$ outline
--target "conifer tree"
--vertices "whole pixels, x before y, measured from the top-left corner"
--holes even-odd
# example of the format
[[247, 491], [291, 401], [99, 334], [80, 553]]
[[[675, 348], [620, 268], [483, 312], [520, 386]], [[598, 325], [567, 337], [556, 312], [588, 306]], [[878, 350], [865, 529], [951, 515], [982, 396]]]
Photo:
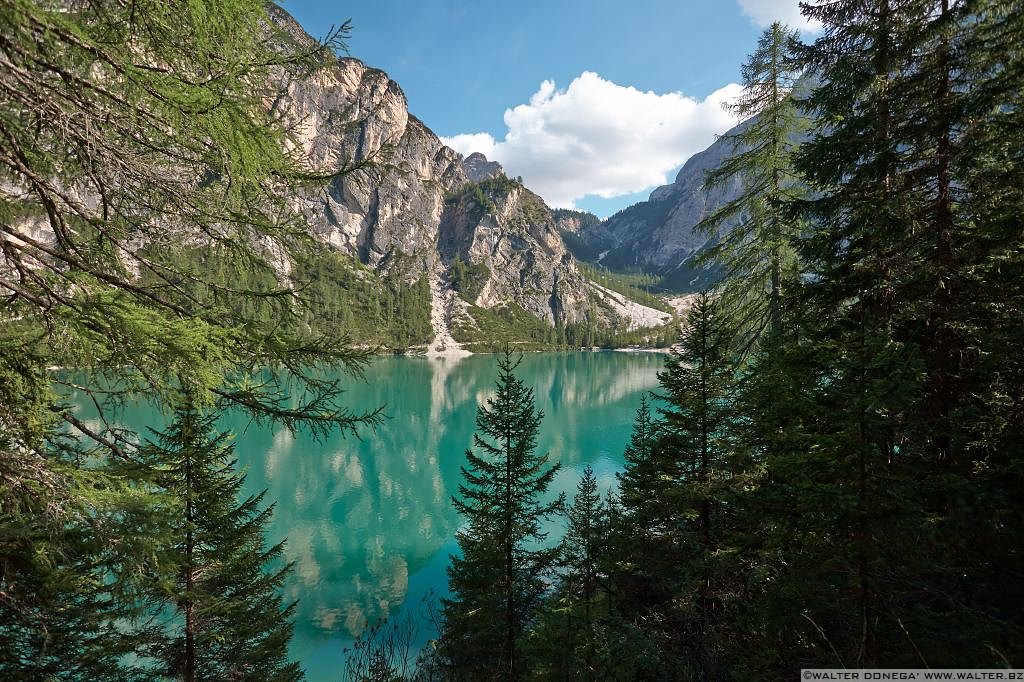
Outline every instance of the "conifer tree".
[[561, 544], [560, 568], [555, 586], [546, 599], [530, 634], [527, 657], [531, 675], [548, 678], [592, 680], [609, 679], [609, 658], [613, 656], [617, 637], [611, 615], [608, 551], [610, 522], [615, 506], [612, 494], [602, 500], [592, 468], [587, 465], [578, 483], [576, 494], [566, 512], [566, 532]]
[[794, 167], [794, 154], [808, 126], [797, 105], [802, 91], [808, 89], [808, 79], [795, 55], [800, 45], [798, 33], [776, 21], [761, 35], [756, 48], [742, 67], [744, 92], [730, 109], [746, 122], [726, 139], [732, 144], [733, 156], [708, 174], [705, 185], [708, 189], [731, 183], [741, 183], [741, 195], [707, 216], [697, 227], [716, 236], [728, 230], [703, 258], [723, 266], [725, 275], [717, 287], [720, 295], [719, 314], [730, 317], [744, 379], [737, 387], [735, 401], [743, 407], [742, 436], [750, 455], [763, 454], [782, 438], [787, 426], [785, 376], [779, 364], [780, 348], [791, 339], [792, 321], [786, 294], [799, 284], [800, 265], [795, 245], [805, 223], [788, 208], [807, 192]]
[[707, 292], [700, 294], [687, 317], [681, 340], [672, 350], [660, 375], [660, 417], [654, 422], [645, 400], [638, 411], [631, 443], [627, 446], [625, 471], [620, 477], [622, 513], [611, 539], [620, 546], [611, 552], [622, 559], [615, 579], [615, 598], [626, 619], [638, 625], [659, 653], [657, 668], [666, 677], [716, 678], [722, 671], [717, 651], [719, 635], [728, 621], [723, 594], [732, 591], [734, 577], [725, 578], [726, 568], [715, 563], [724, 554], [733, 524], [726, 512], [733, 478], [742, 466], [735, 458], [731, 430], [734, 363], [731, 356], [732, 328]]
[[666, 359], [665, 370], [658, 375], [665, 407], [660, 409], [662, 424], [658, 446], [666, 451], [676, 463], [678, 478], [669, 502], [680, 520], [677, 598], [684, 606], [679, 618], [686, 634], [683, 641], [689, 666], [698, 679], [715, 679], [723, 675], [718, 653], [727, 625], [731, 626], [732, 617], [724, 610], [735, 607], [722, 596], [733, 591], [725, 570], [715, 562], [726, 553], [733, 521], [729, 511], [730, 486], [742, 467], [733, 444], [732, 421], [734, 412], [733, 391], [732, 329], [721, 310], [721, 303], [704, 291], [697, 298], [688, 315], [680, 343]]
[[[648, 398], [645, 394], [635, 415], [630, 441], [625, 448], [623, 471], [617, 474], [620, 511], [610, 530], [610, 543], [615, 547], [609, 552], [614, 560], [612, 579], [616, 605], [625, 620], [634, 623], [664, 620], [665, 616], [661, 611], [674, 595], [677, 584], [681, 525], [675, 502], [679, 479], [679, 463], [675, 460], [673, 451], [665, 446], [662, 423], [652, 414]], [[657, 633], [650, 633], [656, 640]]]
[[[289, 428], [307, 427], [319, 434], [353, 427], [363, 417], [341, 407], [333, 371], [358, 371], [366, 354], [345, 347], [342, 333], [317, 339], [300, 325], [307, 297], [277, 279], [264, 249], [271, 244], [294, 262], [314, 244], [311, 236], [287, 205], [290, 189], [318, 175], [292, 150], [284, 124], [266, 106], [290, 79], [324, 65], [339, 36], [333, 35], [322, 45], [298, 45], [277, 22], [277, 9], [257, 0], [216, 0], [182, 3], [110, 0], [77, 3], [11, 0], [0, 7], [0, 277], [0, 430], [11, 437], [0, 444], [0, 477], [19, 484], [0, 487], [1, 526], [32, 531], [0, 534], [0, 615], [15, 649], [0, 664], [0, 676], [27, 676], [22, 664], [54, 658], [53, 666], [70, 671], [88, 663], [91, 654], [79, 646], [52, 647], [75, 638], [65, 604], [77, 604], [81, 642], [116, 641], [100, 634], [123, 620], [126, 604], [110, 590], [127, 583], [157, 547], [147, 546], [148, 532], [118, 533], [118, 520], [135, 515], [140, 486], [108, 471], [113, 463], [132, 459], [141, 437], [113, 425], [109, 411], [123, 402], [142, 399], [170, 407], [183, 387], [203, 405], [231, 405]], [[259, 285], [227, 283], [181, 256], [187, 245], [220, 256]], [[94, 423], [78, 419], [69, 395], [83, 391], [101, 413]], [[74, 382], [57, 367], [75, 367]]]
[[444, 626], [439, 650], [454, 678], [520, 680], [524, 672], [520, 651], [524, 634], [532, 622], [546, 587], [543, 577], [556, 558], [556, 550], [537, 547], [547, 537], [540, 524], [564, 506], [562, 497], [547, 502], [544, 495], [560, 465], [548, 465], [548, 455], [536, 454], [536, 438], [542, 415], [535, 407], [533, 391], [514, 374], [519, 362], [507, 348], [498, 360], [496, 392], [477, 413], [473, 447], [466, 451], [467, 465], [462, 468], [463, 482], [453, 503], [468, 523], [456, 536], [462, 555], [453, 557], [448, 573], [452, 597], [443, 601]]
[[[0, 430], [0, 482], [6, 500], [0, 506], [0, 535], [4, 552], [0, 558], [0, 678], [33, 680], [52, 679], [87, 682], [94, 680], [124, 681], [149, 679], [128, 665], [128, 658], [143, 641], [136, 630], [128, 631], [121, 625], [139, 614], [130, 598], [135, 583], [129, 575], [116, 582], [109, 579], [111, 569], [123, 564], [137, 565], [139, 544], [147, 551], [150, 545], [146, 537], [160, 530], [153, 511], [164, 501], [161, 496], [131, 489], [115, 476], [100, 474], [91, 476], [88, 483], [69, 466], [55, 470], [51, 462], [27, 460], [25, 452]], [[79, 486], [86, 487], [94, 496], [88, 505], [82, 502]], [[121, 540], [113, 547], [106, 539], [109, 534]], [[50, 477], [39, 479], [38, 471], [50, 471]]]
[[[602, 500], [597, 488], [597, 480], [589, 464], [584, 470], [577, 487], [577, 492], [566, 514], [567, 522], [567, 530], [562, 545], [564, 562], [568, 569], [566, 577], [578, 592], [580, 599], [589, 609], [589, 605], [599, 589], [599, 564], [606, 542]], [[584, 623], [584, 630], [590, 621], [589, 612]]]
[[677, 474], [673, 463], [664, 457], [664, 451], [658, 448], [659, 428], [660, 424], [651, 412], [648, 396], [644, 394], [635, 415], [629, 442], [625, 448], [623, 470], [616, 474], [619, 499], [628, 516], [628, 522], [636, 533], [659, 532], [671, 521], [671, 515], [665, 515], [659, 501], [666, 498]]
[[747, 350], [767, 331], [778, 338], [783, 321], [782, 298], [784, 287], [793, 281], [799, 271], [793, 243], [800, 231], [799, 222], [786, 212], [786, 203], [802, 195], [803, 189], [794, 172], [792, 155], [804, 126], [796, 105], [794, 89], [800, 75], [800, 67], [792, 55], [799, 36], [791, 29], [775, 21], [760, 37], [756, 49], [742, 67], [743, 95], [729, 108], [745, 124], [724, 139], [732, 145], [733, 155], [707, 176], [705, 185], [708, 189], [739, 182], [743, 190], [737, 197], [703, 219], [697, 228], [720, 238], [702, 258], [722, 266], [725, 276], [719, 288], [723, 302], [721, 313], [733, 316], [737, 331]]
[[[965, 195], [961, 204], [964, 228], [972, 237], [968, 248], [962, 250], [964, 300], [974, 304], [955, 320], [966, 336], [964, 357], [970, 359], [964, 373], [971, 398], [963, 408], [963, 423], [968, 431], [966, 448], [974, 461], [981, 462], [987, 452], [994, 466], [984, 466], [984, 478], [995, 487], [985, 495], [1008, 502], [1020, 494], [1010, 490], [1013, 478], [1003, 474], [1019, 469], [1024, 450], [1024, 422], [1018, 416], [1024, 412], [1024, 326], [1020, 322], [1024, 315], [1024, 251], [1019, 240], [1024, 219], [1024, 159], [1018, 139], [1024, 123], [1024, 16], [1019, 3], [982, 0], [968, 3], [970, 32], [961, 42], [961, 50], [971, 57], [964, 66], [972, 81], [963, 107], [972, 122], [960, 146], [965, 151], [956, 160]], [[991, 538], [979, 538], [978, 548], [998, 553], [1000, 544], [1024, 546], [1019, 535], [993, 543]], [[1022, 506], [1011, 503], [998, 512], [995, 505], [988, 507], [993, 516], [1020, 515]], [[1006, 521], [999, 526], [1024, 530], [1024, 523]], [[1020, 603], [1019, 595], [1006, 604]]]
[[[802, 411], [788, 426], [788, 435], [771, 449], [761, 501], [774, 506], [763, 513], [775, 523], [773, 540], [781, 568], [758, 611], [776, 619], [767, 629], [796, 635], [786, 650], [790, 667], [825, 661], [860, 666], [952, 662], [956, 655], [933, 639], [936, 624], [960, 607], [938, 595], [951, 595], [953, 573], [930, 536], [948, 510], [934, 503], [961, 486], [945, 474], [931, 486], [932, 461], [953, 442], [938, 429], [925, 426], [940, 412], [949, 417], [955, 388], [944, 348], [955, 341], [944, 312], [956, 276], [950, 254], [954, 236], [951, 164], [955, 126], [953, 47], [948, 2], [867, 0], [850, 4], [818, 3], [807, 6], [807, 13], [824, 24], [823, 35], [803, 51], [805, 66], [822, 82], [802, 104], [814, 122], [814, 137], [798, 152], [796, 164], [813, 197], [798, 204], [813, 227], [798, 246], [808, 272], [792, 303], [801, 310], [798, 328], [785, 349], [789, 384], [803, 386]], [[922, 600], [921, 589], [935, 591]]]
[[[1024, 593], [998, 557], [1014, 554], [1023, 545], [1022, 528], [1020, 505], [1009, 502], [1022, 494], [1021, 478], [1008, 473], [1020, 469], [1024, 428], [1018, 416], [1024, 409], [1021, 352], [1024, 311], [1024, 271], [1020, 237], [1024, 214], [1024, 164], [1019, 145], [1024, 77], [1021, 41], [1024, 29], [1020, 2], [933, 2], [922, 40], [922, 65], [910, 78], [918, 110], [928, 105], [928, 116], [911, 128], [910, 143], [922, 161], [918, 176], [924, 188], [920, 204], [922, 244], [912, 298], [920, 300], [906, 324], [906, 334], [921, 346], [927, 377], [911, 440], [917, 453], [931, 466], [922, 487], [927, 491], [929, 509], [935, 517], [930, 577], [938, 594], [955, 595], [952, 606], [937, 599], [936, 610], [951, 611], [972, 642], [961, 650], [945, 653], [944, 660], [985, 659], [975, 648], [982, 642], [1012, 661], [1022, 656]], [[986, 500], [980, 509], [966, 500]]]
[[287, 647], [293, 630], [290, 618], [294, 606], [283, 606], [279, 588], [291, 566], [281, 564], [283, 542], [266, 547], [264, 535], [273, 507], [262, 507], [264, 493], [243, 498], [244, 475], [237, 472], [228, 434], [215, 432], [215, 414], [204, 415], [190, 403], [178, 409], [171, 425], [143, 448], [142, 455], [150, 464], [156, 484], [180, 500], [167, 529], [170, 539], [147, 599], [147, 608], [165, 618], [145, 652], [158, 662], [153, 672], [186, 682], [217, 679], [298, 680], [304, 678], [297, 664], [288, 661]]
[[[800, 292], [803, 314], [798, 335], [803, 384], [813, 396], [791, 451], [774, 451], [767, 464], [772, 487], [763, 494], [780, 505], [769, 516], [779, 520], [786, 571], [770, 590], [774, 605], [763, 608], [786, 619], [783, 627], [813, 645], [804, 653], [809, 659], [870, 667], [890, 659], [880, 657], [882, 648], [902, 637], [892, 612], [910, 555], [897, 559], [890, 551], [910, 539], [899, 535], [916, 525], [916, 501], [904, 486], [910, 474], [899, 457], [899, 423], [918, 391], [918, 357], [894, 333], [898, 286], [910, 264], [902, 258], [910, 223], [908, 198], [897, 189], [902, 160], [897, 136], [901, 95], [894, 82], [905, 62], [912, 3], [870, 0], [845, 5], [818, 4], [806, 11], [824, 24], [823, 34], [803, 54], [806, 67], [822, 81], [802, 104], [814, 122], [814, 136], [798, 153], [797, 166], [814, 196], [802, 204], [815, 226], [799, 248], [809, 274]], [[833, 501], [826, 506], [821, 496], [826, 490]], [[797, 652], [796, 639], [786, 650]]]
[[589, 680], [598, 679], [596, 668], [597, 624], [600, 592], [604, 589], [600, 566], [607, 542], [607, 523], [603, 516], [604, 511], [596, 480], [591, 467], [587, 465], [577, 487], [577, 492], [567, 513], [567, 531], [562, 544], [566, 572], [560, 577], [565, 587], [575, 619], [571, 626], [578, 635], [578, 644], [574, 649], [574, 655], [578, 663], [579, 679]]

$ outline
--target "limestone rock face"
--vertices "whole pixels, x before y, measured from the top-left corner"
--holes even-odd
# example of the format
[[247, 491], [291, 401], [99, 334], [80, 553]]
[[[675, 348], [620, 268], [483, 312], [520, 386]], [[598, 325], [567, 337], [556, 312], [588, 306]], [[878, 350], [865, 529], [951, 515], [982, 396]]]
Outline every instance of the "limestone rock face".
[[409, 113], [403, 91], [385, 74], [354, 59], [343, 58], [306, 79], [289, 82], [286, 93], [274, 105], [292, 124], [300, 150], [319, 174], [338, 174], [320, 186], [295, 197], [295, 207], [303, 213], [312, 231], [332, 248], [355, 254], [364, 262], [378, 269], [386, 269], [410, 256], [416, 261], [409, 268], [410, 275], [420, 274], [436, 265], [436, 234], [446, 192], [466, 182], [459, 156]]
[[623, 210], [596, 226], [584, 228], [579, 235], [592, 251], [603, 253], [601, 263], [611, 268], [637, 268], [665, 276], [674, 287], [697, 289], [703, 288], [717, 277], [717, 273], [693, 266], [691, 259], [708, 245], [709, 238], [695, 229], [697, 224], [710, 213], [738, 196], [743, 188], [738, 178], [725, 185], [705, 192], [704, 179], [707, 172], [716, 168], [733, 153], [733, 142], [723, 138], [738, 131], [736, 127], [705, 150], [691, 157], [679, 171], [673, 183], [654, 189], [647, 199]]
[[[410, 281], [429, 276], [436, 296], [450, 301], [450, 267], [455, 260], [485, 266], [490, 275], [472, 303], [485, 308], [514, 302], [544, 321], [577, 321], [594, 312], [588, 286], [558, 233], [552, 215], [541, 199], [517, 182], [506, 178], [500, 165], [477, 153], [463, 159], [409, 112], [403, 90], [383, 72], [354, 59], [326, 57], [324, 67], [308, 77], [288, 82], [284, 93], [271, 104], [272, 112], [287, 121], [294, 133], [294, 145], [318, 174], [335, 176], [294, 196], [293, 204], [326, 247], [352, 254], [379, 272], [396, 272]], [[298, 45], [311, 40], [283, 10], [276, 8], [271, 16]], [[600, 313], [610, 324], [619, 320], [610, 308]], [[489, 185], [485, 197], [481, 185]]]
[[462, 163], [462, 167], [467, 176], [471, 181], [478, 182], [482, 180], [504, 174], [504, 168], [497, 162], [492, 162], [488, 160], [486, 156], [479, 152], [474, 152], [464, 159]]
[[586, 281], [575, 266], [575, 262], [558, 233], [552, 214], [540, 198], [518, 183], [502, 176], [497, 182], [484, 183], [450, 198], [440, 224], [439, 249], [443, 262], [449, 265], [457, 258], [465, 263], [484, 267], [488, 270], [481, 286], [475, 288], [470, 303], [486, 308], [512, 302], [548, 322], [574, 322], [583, 319], [589, 300]]

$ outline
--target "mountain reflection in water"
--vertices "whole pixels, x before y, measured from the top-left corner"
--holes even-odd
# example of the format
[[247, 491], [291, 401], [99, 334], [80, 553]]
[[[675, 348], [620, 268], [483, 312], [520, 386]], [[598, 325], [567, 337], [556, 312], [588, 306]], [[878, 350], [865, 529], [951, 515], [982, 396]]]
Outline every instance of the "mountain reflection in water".
[[[276, 505], [266, 540], [271, 543], [287, 537], [285, 556], [295, 567], [285, 586], [286, 601], [297, 601], [292, 652], [307, 670], [308, 680], [337, 679], [343, 660], [342, 647], [369, 626], [406, 610], [422, 621], [418, 602], [429, 589], [445, 593], [448, 554], [456, 549], [453, 538], [461, 521], [449, 502], [460, 482], [460, 468], [474, 431], [476, 410], [492, 393], [496, 369], [495, 357], [479, 355], [463, 358], [382, 357], [373, 361], [362, 380], [346, 380], [345, 404], [360, 411], [384, 404], [387, 418], [375, 431], [363, 430], [359, 438], [334, 436], [318, 442], [308, 434], [255, 426], [241, 415], [227, 415], [219, 425], [235, 434], [236, 457], [247, 473], [246, 492], [268, 491], [264, 503]], [[590, 464], [606, 488], [621, 465], [622, 454], [641, 393], [654, 388], [664, 359], [660, 353], [527, 353], [517, 373], [532, 388], [545, 415], [537, 444], [562, 466], [550, 493], [566, 492], [571, 498], [584, 465]], [[116, 420], [133, 426], [162, 426], [165, 417], [145, 405], [125, 407]], [[423, 621], [416, 639], [423, 641], [434, 634]], [[560, 533], [561, 521], [549, 524], [554, 534]], [[90, 417], [84, 405], [80, 415]]]

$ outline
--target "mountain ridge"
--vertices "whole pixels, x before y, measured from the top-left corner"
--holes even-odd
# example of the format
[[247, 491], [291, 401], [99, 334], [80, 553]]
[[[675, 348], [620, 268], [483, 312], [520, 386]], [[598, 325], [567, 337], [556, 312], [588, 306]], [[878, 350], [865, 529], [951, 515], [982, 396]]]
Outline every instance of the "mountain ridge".
[[[464, 159], [410, 112], [402, 88], [384, 72], [352, 57], [325, 58], [321, 69], [307, 78], [286, 81], [271, 110], [291, 127], [299, 153], [321, 172], [339, 174], [321, 187], [295, 194], [292, 204], [327, 248], [351, 254], [380, 274], [397, 274], [411, 283], [426, 275], [430, 280], [435, 342], [430, 348], [439, 352], [437, 338], [444, 338], [445, 351], [452, 347], [453, 319], [471, 318], [463, 329], [473, 329], [478, 311], [514, 305], [554, 328], [576, 323], [625, 330], [648, 324], [651, 316], [610, 305], [578, 269], [558, 231], [550, 209], [520, 182], [506, 178], [500, 165], [479, 154]], [[456, 259], [475, 266], [486, 280], [473, 300], [452, 295], [451, 267]], [[313, 41], [285, 11], [279, 8], [271, 16], [299, 46]], [[491, 183], [484, 192], [480, 183]]]
[[[693, 260], [709, 246], [713, 238], [696, 230], [697, 224], [710, 213], [738, 196], [742, 191], [742, 180], [737, 177], [715, 188], [707, 188], [704, 181], [706, 174], [718, 166], [734, 153], [734, 142], [729, 137], [744, 129], [746, 122], [739, 124], [719, 137], [708, 147], [690, 157], [678, 171], [673, 182], [653, 189], [647, 199], [619, 211], [597, 225], [591, 224], [578, 231], [572, 245], [577, 257], [595, 262], [614, 271], [640, 271], [661, 277], [663, 288], [683, 292], [705, 290], [721, 276], [717, 269], [696, 265]], [[728, 221], [722, 228], [727, 231], [733, 223]]]

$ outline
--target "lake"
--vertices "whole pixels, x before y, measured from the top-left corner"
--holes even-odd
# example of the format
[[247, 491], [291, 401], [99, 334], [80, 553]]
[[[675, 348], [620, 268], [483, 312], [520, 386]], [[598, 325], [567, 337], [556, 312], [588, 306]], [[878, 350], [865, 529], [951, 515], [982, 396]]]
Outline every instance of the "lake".
[[[363, 430], [360, 437], [334, 437], [318, 442], [307, 435], [253, 426], [240, 417], [222, 419], [221, 427], [235, 433], [236, 456], [247, 473], [246, 492], [268, 491], [264, 502], [275, 505], [267, 543], [287, 537], [285, 555], [295, 566], [285, 588], [287, 601], [297, 600], [292, 656], [302, 664], [310, 681], [339, 680], [346, 646], [369, 625], [410, 612], [418, 626], [414, 643], [418, 645], [437, 635], [420, 612], [425, 595], [446, 593], [446, 570], [460, 519], [449, 503], [461, 480], [460, 468], [474, 431], [476, 408], [492, 394], [496, 373], [496, 356], [476, 355], [464, 358], [383, 357], [374, 360], [361, 380], [349, 381], [345, 404], [360, 410], [384, 404], [388, 418], [375, 431]], [[642, 392], [655, 388], [664, 357], [661, 353], [527, 353], [517, 373], [535, 392], [537, 405], [545, 415], [537, 444], [563, 467], [552, 484], [552, 496], [564, 491], [571, 500], [582, 469], [589, 464], [605, 489], [613, 482]], [[119, 420], [132, 425], [161, 425], [164, 420], [159, 414], [138, 406], [127, 408]], [[552, 535], [561, 534], [561, 521], [551, 523]]]

